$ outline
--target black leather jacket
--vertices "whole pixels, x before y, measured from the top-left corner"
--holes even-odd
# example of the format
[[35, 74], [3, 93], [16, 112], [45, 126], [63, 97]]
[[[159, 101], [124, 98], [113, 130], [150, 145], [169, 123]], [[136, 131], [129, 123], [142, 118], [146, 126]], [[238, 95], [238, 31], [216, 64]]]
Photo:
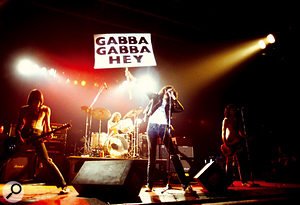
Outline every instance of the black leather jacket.
[[[150, 93], [152, 94], [148, 94], [148, 96], [150, 100], [143, 112], [144, 114], [144, 119], [145, 121], [161, 106], [163, 101], [164, 94], [158, 94]], [[182, 112], [184, 109], [184, 108], [181, 103], [177, 100], [171, 99], [171, 104], [172, 102], [171, 109], [171, 114], [174, 113]], [[167, 100], [167, 104], [165, 108], [166, 115], [168, 120], [169, 120], [169, 100]]]

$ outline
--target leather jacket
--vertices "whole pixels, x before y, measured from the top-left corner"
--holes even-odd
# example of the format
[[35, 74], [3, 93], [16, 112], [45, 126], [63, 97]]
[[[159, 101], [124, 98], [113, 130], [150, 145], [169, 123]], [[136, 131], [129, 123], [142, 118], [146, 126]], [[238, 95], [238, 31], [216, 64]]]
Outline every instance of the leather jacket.
[[[150, 100], [143, 112], [144, 114], [144, 119], [145, 121], [161, 106], [163, 101], [164, 94], [158, 94], [150, 93], [152, 94], [148, 94], [148, 96]], [[181, 103], [177, 100], [171, 99], [171, 116], [173, 112], [174, 113], [182, 112], [184, 109], [184, 108]], [[165, 108], [166, 115], [168, 120], [169, 120], [169, 100], [167, 100], [167, 104]]]

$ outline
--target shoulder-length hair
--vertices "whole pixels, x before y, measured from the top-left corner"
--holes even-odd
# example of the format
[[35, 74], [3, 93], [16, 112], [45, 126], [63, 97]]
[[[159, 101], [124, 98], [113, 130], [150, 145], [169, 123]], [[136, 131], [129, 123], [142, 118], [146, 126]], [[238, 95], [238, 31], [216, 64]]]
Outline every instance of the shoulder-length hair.
[[167, 85], [165, 86], [160, 90], [158, 94], [161, 95], [165, 94], [168, 89], [172, 89], [172, 91], [173, 91], [176, 98], [178, 97], [178, 93], [175, 88], [171, 85]]
[[27, 99], [27, 103], [28, 105], [32, 105], [34, 103], [32, 102], [39, 101], [41, 104], [42, 106], [44, 103], [44, 99], [43, 95], [41, 91], [37, 89], [33, 89], [29, 94]]

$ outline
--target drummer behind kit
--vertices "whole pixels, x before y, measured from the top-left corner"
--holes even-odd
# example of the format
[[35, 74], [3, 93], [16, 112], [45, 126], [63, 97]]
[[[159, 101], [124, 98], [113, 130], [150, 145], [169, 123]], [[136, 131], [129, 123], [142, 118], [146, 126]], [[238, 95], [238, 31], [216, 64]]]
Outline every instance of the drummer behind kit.
[[[131, 110], [127, 113], [119, 123], [118, 127], [119, 133], [111, 136], [104, 132], [101, 132], [101, 120], [108, 120], [111, 115], [110, 111], [104, 108], [96, 108], [94, 109], [86, 106], [82, 106], [81, 109], [87, 114], [87, 127], [85, 139], [85, 144], [84, 155], [93, 156], [107, 157], [114, 158], [134, 158], [139, 157], [141, 144], [142, 140], [138, 139], [142, 136], [138, 134], [139, 130], [139, 121], [138, 116], [142, 111], [141, 107]], [[96, 118], [94, 119], [100, 120], [99, 127], [99, 132], [90, 132], [91, 127], [88, 124], [89, 123], [91, 124], [91, 118]], [[88, 120], [89, 115], [90, 116], [90, 120]]]

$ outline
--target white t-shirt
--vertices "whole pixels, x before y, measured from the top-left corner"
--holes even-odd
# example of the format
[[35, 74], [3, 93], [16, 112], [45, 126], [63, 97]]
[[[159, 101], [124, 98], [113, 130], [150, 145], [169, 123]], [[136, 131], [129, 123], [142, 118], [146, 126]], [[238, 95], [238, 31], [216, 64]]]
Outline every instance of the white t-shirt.
[[167, 115], [166, 117], [165, 107], [167, 103], [165, 99], [163, 99], [162, 105], [158, 108], [157, 109], [149, 118], [149, 123], [162, 124], [166, 125], [168, 124]]

